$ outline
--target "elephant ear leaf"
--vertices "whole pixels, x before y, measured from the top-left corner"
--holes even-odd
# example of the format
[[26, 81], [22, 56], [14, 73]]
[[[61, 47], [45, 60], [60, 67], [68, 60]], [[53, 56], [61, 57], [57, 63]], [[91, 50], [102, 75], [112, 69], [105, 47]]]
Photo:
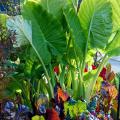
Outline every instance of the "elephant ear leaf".
[[112, 14], [113, 13], [112, 17], [113, 21], [113, 31], [115, 31], [119, 29], [120, 29], [120, 21], [119, 23], [120, 19], [120, 12], [119, 14], [120, 8], [120, 0], [108, 0], [112, 5], [112, 12], [113, 10]]
[[50, 13], [56, 17], [57, 18], [61, 19], [62, 13], [62, 8], [67, 4], [67, 0], [40, 0], [40, 5]]
[[69, 6], [64, 9], [64, 13], [68, 26], [70, 31], [72, 35], [73, 43], [74, 41], [75, 48], [78, 48], [76, 50], [80, 52], [79, 56], [80, 54], [83, 58], [84, 57], [85, 47], [86, 41], [85, 36], [83, 32], [83, 30], [80, 23], [78, 16], [73, 6], [69, 7]]
[[107, 45], [106, 50], [107, 53], [109, 57], [115, 56], [119, 56], [120, 54], [120, 29], [118, 32], [114, 33], [113, 32], [114, 36], [112, 37], [112, 41]]
[[41, 57], [45, 64], [48, 64], [51, 60], [51, 54], [57, 55], [59, 54], [63, 55], [66, 50], [66, 38], [62, 27], [60, 23], [49, 13], [41, 7], [41, 5], [33, 1], [28, 1], [23, 7], [23, 11], [22, 16], [23, 14], [24, 19], [26, 19], [31, 22], [32, 30], [32, 39], [30, 40], [29, 41], [32, 46], [40, 59]]
[[14, 17], [9, 17], [9, 19], [7, 21], [7, 28], [10, 30], [16, 31], [16, 44], [14, 44], [14, 47], [18, 47], [26, 45], [29, 43], [28, 40], [29, 39], [31, 39], [32, 35], [31, 25], [25, 20], [24, 20], [22, 16], [16, 16]]
[[79, 13], [79, 17], [82, 27], [83, 28], [86, 35], [87, 41], [89, 43], [90, 47], [94, 48], [98, 48], [102, 49], [105, 48], [105, 47], [108, 42], [108, 40], [111, 34], [112, 30], [112, 8], [110, 3], [105, 0], [83, 0], [81, 4], [80, 9], [78, 15]]

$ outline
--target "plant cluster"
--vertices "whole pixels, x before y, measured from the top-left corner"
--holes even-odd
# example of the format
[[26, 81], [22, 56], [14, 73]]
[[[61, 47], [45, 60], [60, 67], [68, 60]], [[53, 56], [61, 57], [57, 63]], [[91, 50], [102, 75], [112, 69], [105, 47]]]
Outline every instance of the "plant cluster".
[[[9, 59], [10, 63], [14, 63], [15, 67], [15, 71], [8, 75], [13, 79], [7, 88], [9, 92], [9, 96], [15, 96], [16, 91], [19, 91], [20, 96], [22, 100], [22, 105], [25, 104], [33, 111], [32, 115], [39, 114], [52, 119], [55, 114], [57, 120], [63, 115], [64, 103], [65, 101], [65, 116], [69, 110], [70, 117], [76, 117], [79, 113], [83, 118], [82, 114], [86, 109], [87, 105], [92, 102], [92, 98], [97, 95], [101, 93], [112, 93], [112, 96], [115, 100], [117, 93], [116, 89], [110, 82], [114, 79], [115, 75], [108, 66], [107, 70], [105, 65], [112, 56], [120, 55], [120, 27], [119, 6], [119, 1], [115, 0], [83, 0], [81, 3], [76, 0], [54, 0], [48, 1], [40, 0], [26, 0], [22, 6], [22, 14], [18, 16], [8, 17], [6, 23], [7, 29], [1, 26], [1, 40], [0, 40], [2, 48], [0, 53], [1, 59], [6, 58], [6, 56], [4, 57], [2, 56], [6, 55], [6, 50], [8, 50], [7, 55], [10, 51]], [[70, 105], [69, 101], [71, 97], [77, 101], [74, 105]], [[97, 59], [97, 53], [102, 53], [102, 56], [100, 60]], [[48, 109], [45, 109], [46, 103], [45, 103], [47, 97], [48, 101]], [[105, 80], [108, 82], [108, 86], [102, 86]], [[97, 106], [97, 101], [95, 101], [94, 112]], [[103, 97], [103, 101], [106, 101], [104, 94]], [[80, 100], [85, 100], [86, 103], [81, 102]], [[16, 50], [11, 54], [12, 49]], [[16, 56], [14, 60], [13, 58], [14, 54]], [[108, 94], [109, 98], [111, 94]], [[50, 105], [52, 109], [49, 109]], [[94, 117], [98, 117], [96, 114]], [[91, 112], [91, 107], [89, 111]], [[14, 42], [15, 39], [16, 45]], [[109, 86], [112, 88], [111, 90]]]
[[75, 116], [76, 117], [83, 113], [87, 111], [86, 103], [81, 101], [78, 101], [74, 104], [73, 104], [66, 102], [64, 105], [64, 110], [66, 117], [68, 113], [69, 115], [70, 113], [70, 117], [73, 119], [74, 118], [75, 120]]

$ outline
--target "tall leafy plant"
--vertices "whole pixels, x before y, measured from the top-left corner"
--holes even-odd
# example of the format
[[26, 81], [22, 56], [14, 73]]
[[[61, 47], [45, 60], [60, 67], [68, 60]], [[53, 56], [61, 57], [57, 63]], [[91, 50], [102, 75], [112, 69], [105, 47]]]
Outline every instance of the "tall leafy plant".
[[[119, 55], [120, 54], [119, 49], [120, 51], [120, 44], [115, 44], [119, 42], [120, 42], [119, 37], [120, 39], [119, 30], [119, 15], [117, 14], [119, 10], [119, 1], [109, 0], [111, 1], [105, 0], [100, 0], [102, 1], [94, 0], [83, 0], [80, 7], [78, 14], [76, 10], [75, 10], [73, 6], [69, 6], [69, 7], [64, 9], [64, 14], [68, 25], [72, 40], [71, 40], [74, 45], [74, 51], [76, 55], [78, 61], [76, 61], [77, 65], [79, 69], [79, 76], [78, 96], [83, 96], [87, 100], [89, 100], [91, 95], [92, 95], [93, 89], [95, 85], [97, 79], [103, 67], [106, 63], [110, 57]], [[87, 53], [88, 55], [90, 49], [97, 50], [102, 50], [105, 55], [104, 56], [101, 63], [98, 68], [96, 72], [95, 70], [88, 80], [85, 80], [86, 76], [85, 78], [84, 71], [87, 59]], [[115, 9], [116, 4], [117, 4], [117, 8]], [[81, 51], [81, 54], [80, 52], [76, 51]], [[90, 73], [88, 73], [88, 77]]]
[[[89, 49], [104, 49], [106, 46], [108, 42], [110, 36], [112, 32], [112, 11], [111, 4], [108, 2], [103, 0], [99, 1], [95, 0], [84, 0], [81, 4], [80, 9], [78, 13], [76, 11], [73, 7], [67, 8], [64, 10], [64, 14], [65, 16], [69, 27], [73, 42], [76, 44], [74, 45], [75, 51], [81, 51], [81, 54], [78, 53], [77, 55], [79, 60], [80, 75], [79, 86], [81, 82], [82, 84], [83, 82], [82, 86], [78, 87], [79, 93], [81, 93], [81, 94], [78, 95], [83, 96], [84, 93], [82, 93], [80, 92], [83, 90], [79, 89], [84, 86], [84, 74], [83, 76], [85, 66], [86, 64], [87, 56]], [[103, 66], [106, 61], [106, 57], [105, 57], [98, 69], [98, 70], [94, 78], [96, 80], [92, 80], [93, 84], [94, 85], [97, 78]], [[92, 90], [92, 87], [88, 87], [91, 88]], [[86, 89], [85, 92], [87, 92]], [[91, 91], [90, 88], [89, 90]]]
[[[89, 101], [91, 95], [92, 95], [95, 84], [100, 72], [110, 57], [115, 55], [119, 55], [120, 47], [119, 41], [120, 35], [119, 28], [119, 1], [115, 0], [84, 0], [81, 2], [80, 9], [77, 9], [78, 5], [77, 1], [73, 0], [42, 0], [41, 1], [27, 0], [23, 6], [23, 10], [22, 15], [24, 19], [29, 25], [31, 30], [31, 34], [24, 34], [29, 42], [36, 53], [43, 67], [46, 74], [47, 79], [49, 83], [49, 87], [51, 92], [51, 96], [53, 96], [53, 88], [51, 79], [54, 79], [53, 74], [49, 74], [48, 70], [46, 66], [47, 65], [51, 66], [51, 62], [54, 56], [58, 56], [62, 58], [61, 62], [59, 62], [59, 67], [62, 68], [59, 76], [57, 76], [63, 88], [67, 89], [68, 88], [72, 88], [74, 92], [71, 95], [75, 96], [75, 98], [79, 98], [81, 96]], [[95, 52], [97, 50], [102, 50], [105, 55], [104, 56], [100, 65], [98, 66], [97, 70], [84, 74], [84, 69], [87, 62], [88, 56], [91, 50]], [[66, 73], [66, 65], [68, 65], [68, 70]], [[117, 7], [115, 7], [116, 5], [117, 3]], [[51, 69], [52, 72], [52, 66]]]
[[36, 4], [35, 2], [29, 1], [31, 2], [27, 2], [23, 7], [23, 17], [29, 21], [31, 22], [32, 30], [32, 39], [28, 39], [31, 45], [35, 51], [39, 58], [41, 63], [42, 64], [45, 71], [48, 82], [50, 88], [51, 94], [52, 97], [53, 95], [53, 89], [51, 84], [49, 75], [47, 70], [45, 66], [45, 64], [49, 64], [51, 61], [51, 55], [55, 55], [56, 56], [61, 54], [62, 56], [66, 50], [66, 39], [65, 34], [61, 25], [58, 21], [58, 20], [53, 17], [52, 14], [49, 13], [45, 10], [44, 10], [40, 4]]

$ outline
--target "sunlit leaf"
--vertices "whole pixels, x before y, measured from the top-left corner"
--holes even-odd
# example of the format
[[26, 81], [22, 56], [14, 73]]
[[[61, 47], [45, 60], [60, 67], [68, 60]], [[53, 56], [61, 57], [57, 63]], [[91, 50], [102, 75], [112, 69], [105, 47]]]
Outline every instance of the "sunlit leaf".
[[61, 55], [64, 54], [64, 53], [66, 49], [66, 40], [64, 32], [61, 25], [59, 23], [54, 17], [41, 7], [41, 5], [37, 4], [34, 2], [27, 2], [24, 6], [23, 17], [29, 21], [31, 21], [32, 29], [32, 39], [29, 39], [29, 41], [33, 48], [39, 56], [43, 59], [44, 63], [49, 63], [51, 60], [51, 53], [61, 54]]

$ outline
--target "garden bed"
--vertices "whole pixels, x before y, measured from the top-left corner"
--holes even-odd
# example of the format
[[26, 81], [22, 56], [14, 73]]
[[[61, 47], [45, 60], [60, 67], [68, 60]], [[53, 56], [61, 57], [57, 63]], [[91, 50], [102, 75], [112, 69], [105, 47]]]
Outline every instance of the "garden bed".
[[7, 14], [0, 14], [0, 119], [3, 120], [51, 120], [119, 120], [119, 87], [120, 75], [113, 70], [111, 65], [109, 62], [113, 56], [120, 56], [120, 22], [119, 24], [120, 19], [119, 14], [120, 10], [119, 6], [120, 2], [117, 0], [65, 0], [54, 0], [48, 1], [30, 0], [26, 1], [22, 0], [21, 4], [12, 5], [12, 9], [9, 9], [9, 13], [3, 12]]

